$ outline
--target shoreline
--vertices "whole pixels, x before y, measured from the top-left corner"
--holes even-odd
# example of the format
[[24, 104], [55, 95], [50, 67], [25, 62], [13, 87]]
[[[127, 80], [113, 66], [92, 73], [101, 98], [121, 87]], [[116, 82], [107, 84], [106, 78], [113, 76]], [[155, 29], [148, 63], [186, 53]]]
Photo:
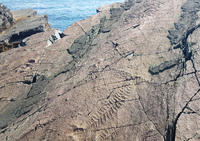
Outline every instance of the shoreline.
[[[70, 2], [69, 5], [76, 6], [74, 9], [70, 9], [66, 1], [63, 6], [58, 1], [58, 6], [60, 6], [61, 7], [57, 7], [50, 5], [52, 4], [46, 4], [46, 2], [42, 2], [41, 6], [36, 3], [38, 2], [35, 2], [36, 4], [33, 3], [32, 6], [27, 6], [25, 7], [30, 8], [38, 12], [39, 15], [49, 15], [49, 22], [50, 22], [52, 27], [59, 30], [63, 31], [69, 26], [75, 22], [79, 20], [82, 20], [87, 18], [92, 15], [96, 14], [96, 9], [100, 7], [106, 5], [104, 4], [105, 2], [107, 6], [108, 2], [110, 4], [114, 2], [114, 0], [113, 1], [97, 2], [91, 2], [94, 3], [93, 5], [89, 3], [88, 4], [89, 4], [88, 8], [84, 8], [84, 4], [87, 4], [86, 2], [82, 2], [82, 4], [77, 2], [73, 2], [76, 4], [72, 4], [70, 0]], [[23, 6], [20, 6], [16, 8], [12, 8], [15, 6], [10, 6], [11, 10], [17, 10], [24, 9]], [[11, 4], [7, 2], [6, 2], [5, 3], [5, 4], [8, 3], [9, 6]], [[99, 6], [94, 6], [95, 3]], [[79, 5], [78, 7], [75, 5]], [[51, 1], [50, 3], [52, 3]], [[65, 8], [64, 6], [65, 4]], [[71, 16], [68, 16], [69, 15]], [[63, 24], [64, 23], [66, 24]]]
[[[0, 48], [0, 52], [2, 52], [6, 51], [10, 49], [17, 48], [21, 46], [25, 46], [25, 38], [27, 38], [32, 35], [41, 32], [45, 32], [45, 31], [50, 29], [51, 28], [49, 25], [48, 20], [49, 18], [45, 15], [38, 15], [36, 11], [32, 9], [22, 9], [20, 10], [10, 11], [13, 16], [13, 20], [15, 21], [9, 28], [3, 31], [0, 35], [0, 41], [1, 45]], [[97, 13], [86, 18], [75, 22], [68, 26], [63, 32], [64, 35], [67, 29], [75, 24], [82, 25], [79, 23], [85, 23], [86, 21], [89, 23], [93, 23], [89, 26], [87, 25], [84, 32], [87, 32], [91, 27], [100, 23], [100, 19], [104, 17], [105, 16], [109, 15], [110, 9], [115, 7], [119, 7], [122, 3], [116, 2], [118, 3], [109, 4], [102, 6], [97, 9], [96, 10]], [[43, 20], [43, 22], [37, 22], [31, 25], [29, 24], [34, 20]], [[25, 27], [20, 25], [21, 23], [28, 27]], [[51, 41], [47, 43], [49, 46], [52, 39], [49, 40]], [[38, 26], [42, 26], [42, 29], [38, 29], [41, 28], [41, 27]], [[85, 27], [80, 27], [83, 28]]]

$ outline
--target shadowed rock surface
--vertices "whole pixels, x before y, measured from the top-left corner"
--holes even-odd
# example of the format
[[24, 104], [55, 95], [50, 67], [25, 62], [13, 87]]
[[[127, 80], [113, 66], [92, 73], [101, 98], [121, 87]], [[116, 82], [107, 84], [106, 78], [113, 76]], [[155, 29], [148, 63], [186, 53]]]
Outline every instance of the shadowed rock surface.
[[[200, 64], [199, 60], [200, 32], [200, 2], [196, 0], [129, 0], [123, 3], [118, 3], [99, 8], [97, 14], [86, 19], [73, 24], [65, 30], [63, 38], [58, 37], [59, 32], [52, 29], [47, 31], [35, 34], [25, 39], [27, 44], [22, 48], [15, 48], [0, 54], [0, 140], [15, 141], [44, 141], [42, 140], [57, 141], [163, 141], [200, 141], [200, 82], [199, 78]], [[60, 40], [53, 41], [54, 36]]]

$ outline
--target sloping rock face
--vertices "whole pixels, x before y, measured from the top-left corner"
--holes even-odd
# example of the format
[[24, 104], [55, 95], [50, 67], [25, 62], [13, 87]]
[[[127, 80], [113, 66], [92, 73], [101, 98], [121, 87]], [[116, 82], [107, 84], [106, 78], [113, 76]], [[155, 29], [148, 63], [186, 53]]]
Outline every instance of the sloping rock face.
[[[37, 33], [46, 31], [51, 28], [50, 27], [48, 23], [48, 17], [45, 15], [38, 16], [36, 12], [37, 11], [35, 11], [31, 9], [20, 10], [12, 11], [10, 12], [8, 8], [1, 4], [2, 9], [3, 9], [0, 14], [1, 17], [5, 17], [1, 20], [4, 21], [1, 23], [0, 21], [0, 32], [2, 32], [0, 35], [0, 53], [10, 49], [15, 48], [21, 46], [23, 46], [22, 40], [25, 39], [25, 38]], [[15, 23], [13, 22], [14, 20], [15, 22]]]
[[48, 44], [49, 39], [56, 33], [52, 30], [40, 33], [32, 36], [27, 39], [27, 45], [23, 48], [17, 48], [0, 54], [0, 140], [17, 141], [24, 141], [28, 140], [35, 141], [45, 140], [56, 141], [169, 141], [181, 141], [185, 140], [196, 141], [200, 141], [200, 113], [199, 109], [200, 101], [199, 59], [200, 15], [200, 0], [130, 0], [123, 3], [113, 4], [108, 7], [99, 9], [97, 14], [85, 20], [79, 21], [68, 28], [63, 32], [66, 36], [52, 44]]

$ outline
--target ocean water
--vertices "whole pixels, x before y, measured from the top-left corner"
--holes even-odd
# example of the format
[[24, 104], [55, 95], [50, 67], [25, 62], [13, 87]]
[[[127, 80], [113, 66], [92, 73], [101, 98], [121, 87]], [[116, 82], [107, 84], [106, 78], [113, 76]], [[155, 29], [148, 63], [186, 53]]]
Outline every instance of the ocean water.
[[49, 23], [51, 24], [51, 27], [58, 29], [62, 31], [67, 27], [76, 21], [87, 18], [88, 16], [93, 15], [96, 13], [97, 8], [106, 4], [110, 4], [116, 2], [122, 2], [125, 0], [0, 0], [0, 3], [4, 4], [12, 10], [22, 9], [31, 8], [37, 11], [39, 15], [43, 14], [47, 14], [49, 19]]

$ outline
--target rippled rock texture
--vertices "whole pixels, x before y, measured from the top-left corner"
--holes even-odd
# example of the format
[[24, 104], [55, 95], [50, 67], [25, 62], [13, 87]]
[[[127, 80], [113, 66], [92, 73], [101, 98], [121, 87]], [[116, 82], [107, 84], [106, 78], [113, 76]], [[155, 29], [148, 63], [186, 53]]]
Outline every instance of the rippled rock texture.
[[97, 14], [86, 19], [75, 23], [65, 30], [63, 38], [54, 42], [49, 43], [58, 32], [54, 30], [45, 31], [31, 36], [27, 39], [26, 44], [23, 48], [17, 48], [4, 52], [0, 54], [0, 140], [17, 141], [24, 141], [28, 140], [35, 141], [43, 140], [58, 141], [173, 141], [200, 141], [200, 73], [199, 51], [200, 41], [199, 39], [200, 35], [200, 4], [199, 0], [129, 0], [123, 3], [118, 3], [105, 7], [99, 8]]

